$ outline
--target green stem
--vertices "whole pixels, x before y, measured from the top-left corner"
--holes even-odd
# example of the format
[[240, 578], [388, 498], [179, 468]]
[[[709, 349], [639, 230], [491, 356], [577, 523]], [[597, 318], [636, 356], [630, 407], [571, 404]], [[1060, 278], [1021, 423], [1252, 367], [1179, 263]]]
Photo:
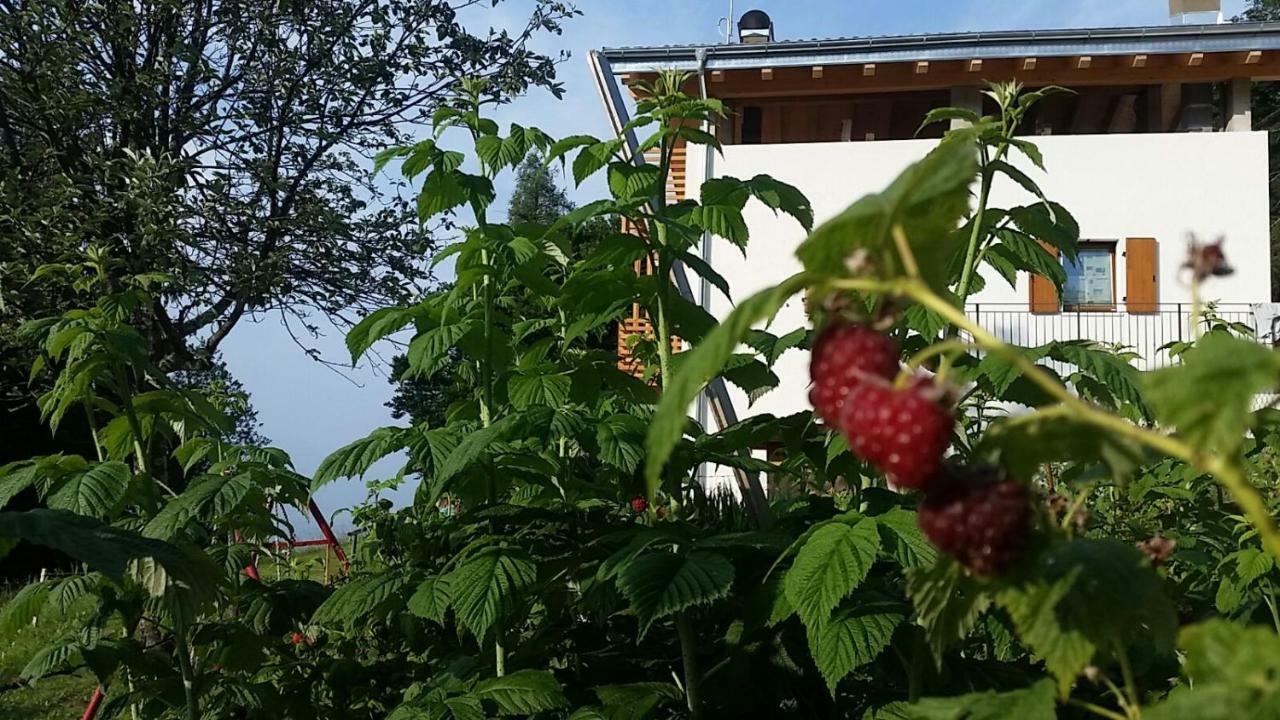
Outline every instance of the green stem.
[[690, 625], [687, 611], [677, 615], [676, 624], [681, 649], [685, 690], [690, 720], [702, 720], [702, 707], [700, 683], [700, 679], [698, 675], [696, 654], [697, 650], [696, 640]]
[[987, 169], [987, 155], [985, 147], [982, 151], [983, 162], [977, 208], [974, 217], [974, 222], [966, 248], [966, 252], [960, 281], [956, 291], [962, 303], [967, 299], [972, 278], [975, 271], [975, 262], [982, 234], [983, 222], [989, 199], [993, 176]]
[[495, 641], [494, 645], [495, 657], [495, 675], [502, 678], [506, 673], [506, 664], [505, 651], [500, 630], [495, 630]]
[[1074, 699], [1068, 699], [1067, 704], [1077, 707], [1109, 720], [1129, 720], [1126, 716], [1122, 714], [1085, 701]]
[[179, 614], [175, 612], [175, 649], [182, 681], [186, 706], [186, 712], [187, 720], [199, 720], [198, 700], [196, 696], [195, 685], [195, 675], [186, 638], [186, 624], [180, 620]]
[[105, 460], [104, 451], [99, 436], [97, 425], [92, 407], [91, 399], [92, 395], [86, 395], [83, 399], [83, 404], [97, 460], [101, 463]]
[[1122, 644], [1116, 643], [1116, 654], [1121, 670], [1127, 698], [1126, 712], [1135, 720], [1141, 717], [1141, 703], [1134, 674], [1125, 649]]

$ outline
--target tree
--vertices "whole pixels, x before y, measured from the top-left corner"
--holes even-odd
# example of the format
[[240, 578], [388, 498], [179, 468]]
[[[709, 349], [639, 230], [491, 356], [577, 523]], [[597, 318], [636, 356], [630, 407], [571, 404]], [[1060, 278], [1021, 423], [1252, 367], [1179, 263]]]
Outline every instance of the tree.
[[[405, 355], [398, 355], [392, 360], [390, 382], [397, 387], [394, 396], [387, 404], [396, 419], [408, 417], [415, 423], [426, 423], [430, 428], [443, 424], [448, 408], [456, 401], [472, 397], [472, 378], [460, 376], [456, 353], [443, 368], [428, 378], [404, 377], [410, 366]], [[507, 210], [508, 223], [513, 226], [529, 225], [548, 226], [575, 209], [575, 205], [556, 181], [549, 167], [538, 153], [530, 153], [517, 168], [515, 184]], [[583, 257], [612, 234], [614, 224], [608, 220], [596, 218], [569, 233], [570, 255]], [[592, 330], [587, 337], [587, 345], [595, 349], [613, 349], [613, 327], [605, 326]]]
[[[0, 195], [8, 211], [0, 219], [0, 251], [6, 278], [24, 278], [33, 268], [94, 243], [121, 260], [120, 273], [165, 272], [171, 281], [141, 319], [162, 368], [171, 369], [208, 359], [242, 318], [273, 311], [309, 330], [316, 312], [342, 324], [346, 314], [404, 297], [428, 277], [425, 263], [435, 242], [395, 183], [372, 179], [365, 159], [377, 150], [404, 140], [404, 129], [453, 101], [460, 76], [487, 77], [490, 93], [510, 97], [536, 85], [561, 92], [554, 80], [557, 59], [530, 51], [528, 41], [538, 32], [554, 32], [575, 10], [557, 0], [536, 0], [523, 30], [473, 33], [462, 24], [462, 13], [491, 4], [478, 0], [170, 0], [143, 3], [130, 0], [0, 0]], [[44, 291], [5, 290], [5, 312], [21, 318], [43, 314]]]
[[[1273, 81], [1253, 83], [1253, 120], [1255, 129], [1269, 132], [1271, 233], [1272, 300], [1280, 301], [1280, 86]], [[1280, 22], [1280, 0], [1251, 0], [1242, 15], [1232, 18], [1236, 22]]]

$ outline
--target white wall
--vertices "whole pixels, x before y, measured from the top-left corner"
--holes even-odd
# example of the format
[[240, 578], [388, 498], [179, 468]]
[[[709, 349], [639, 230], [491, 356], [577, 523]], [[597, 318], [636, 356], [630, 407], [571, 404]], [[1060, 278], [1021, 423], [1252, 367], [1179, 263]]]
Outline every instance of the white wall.
[[[1187, 233], [1194, 232], [1203, 239], [1226, 236], [1226, 255], [1237, 271], [1233, 277], [1212, 280], [1206, 288], [1207, 297], [1226, 303], [1266, 302], [1270, 299], [1270, 261], [1268, 217], [1268, 148], [1266, 132], [1054, 136], [1032, 138], [1042, 150], [1048, 172], [1041, 172], [1022, 158], [1016, 163], [1038, 182], [1048, 198], [1064, 205], [1078, 219], [1083, 239], [1118, 239], [1116, 299], [1125, 298], [1124, 237], [1155, 237], [1158, 243], [1158, 290], [1160, 303], [1190, 302], [1190, 294], [1179, 270], [1185, 258]], [[884, 189], [905, 167], [931, 150], [936, 140], [870, 142], [727, 146], [714, 160], [714, 174], [747, 178], [763, 172], [799, 187], [810, 199], [820, 224], [861, 196]], [[746, 208], [752, 238], [746, 255], [721, 240], [713, 242], [712, 263], [729, 281], [736, 299], [743, 298], [801, 269], [793, 254], [805, 233], [790, 217], [778, 216], [756, 202]], [[782, 415], [807, 407], [807, 355], [790, 351], [775, 368], [784, 383], [749, 408], [744, 395], [731, 388], [740, 416], [767, 412]], [[986, 272], [987, 287], [970, 301], [986, 304], [1018, 304], [1009, 310], [1025, 309], [1029, 292], [1026, 276], [1013, 288], [993, 273]], [[992, 206], [1005, 207], [1033, 202], [1035, 198], [1003, 177], [993, 189]], [[801, 302], [797, 297], [780, 313], [774, 331], [786, 332], [806, 323]], [[703, 176], [704, 156], [694, 148], [689, 157], [690, 190], [696, 191]], [[712, 313], [721, 318], [732, 308], [728, 299], [713, 291]], [[1121, 340], [1104, 329], [1083, 330], [1101, 341]], [[1118, 328], [1126, 323], [1124, 315], [1111, 316]]]

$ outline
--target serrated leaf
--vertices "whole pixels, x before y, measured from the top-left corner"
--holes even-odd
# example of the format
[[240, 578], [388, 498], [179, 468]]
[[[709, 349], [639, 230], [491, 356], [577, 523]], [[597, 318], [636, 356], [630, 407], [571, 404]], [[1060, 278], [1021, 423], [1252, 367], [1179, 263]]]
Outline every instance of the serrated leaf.
[[852, 525], [841, 522], [830, 522], [816, 529], [801, 548], [786, 575], [785, 588], [788, 599], [796, 609], [805, 625], [811, 629], [826, 621], [835, 607], [861, 584], [873, 564], [880, 546], [880, 538], [875, 519], [865, 518]]
[[854, 670], [873, 661], [888, 645], [897, 627], [905, 618], [903, 608], [896, 604], [884, 602], [854, 602], [836, 612], [829, 618], [809, 628], [808, 637], [814, 660], [834, 697], [836, 684]]
[[312, 488], [314, 490], [327, 483], [343, 478], [361, 478], [373, 464], [385, 457], [405, 448], [409, 429], [400, 427], [389, 426], [375, 429], [370, 434], [335, 451], [326, 457], [320, 464], [313, 477]]
[[645, 720], [662, 703], [682, 700], [683, 695], [677, 687], [668, 683], [648, 682], [641, 682], [632, 684], [601, 686], [594, 689], [603, 706], [608, 720]]
[[506, 548], [487, 548], [466, 560], [447, 576], [451, 605], [460, 623], [478, 639], [484, 638], [490, 628], [513, 609], [521, 594], [536, 580], [537, 568], [530, 556], [522, 550]]
[[1047, 680], [1043, 680], [1025, 689], [1001, 693], [989, 692], [976, 693], [950, 698], [928, 698], [904, 707], [904, 717], [913, 720], [1032, 720], [1056, 720], [1057, 716], [1053, 683]]
[[643, 444], [646, 425], [641, 419], [631, 415], [615, 414], [605, 419], [597, 425], [596, 436], [602, 461], [627, 473], [635, 472], [643, 456]]
[[1198, 450], [1228, 453], [1239, 447], [1254, 420], [1251, 411], [1256, 395], [1280, 386], [1280, 354], [1258, 343], [1235, 337], [1225, 332], [1210, 332], [1181, 356], [1182, 364], [1145, 374], [1143, 386], [1160, 423], [1173, 428]]
[[675, 553], [660, 551], [645, 554], [635, 558], [623, 568], [618, 577], [619, 588], [631, 604], [640, 624], [640, 635], [643, 636], [654, 621], [695, 605], [707, 605], [729, 594], [734, 576], [733, 565], [724, 557], [716, 553], [698, 551], [687, 553]]
[[508, 384], [508, 391], [512, 404], [518, 409], [537, 407], [557, 408], [563, 406], [568, 399], [572, 383], [571, 377], [564, 374], [519, 374], [511, 377]]
[[473, 692], [476, 697], [492, 702], [497, 706], [499, 715], [529, 715], [565, 707], [568, 703], [559, 684], [550, 672], [531, 670], [520, 670], [504, 676], [488, 679], [478, 684]]
[[874, 517], [879, 529], [884, 549], [905, 569], [932, 565], [936, 561], [937, 551], [920, 530], [916, 513], [900, 507], [896, 507], [887, 512]]
[[925, 629], [927, 639], [935, 661], [940, 666], [944, 650], [967, 637], [991, 602], [989, 596], [958, 564], [947, 558], [937, 560], [932, 566], [910, 569], [907, 574], [907, 593], [916, 609], [917, 622]]
[[57, 510], [67, 510], [81, 515], [98, 518], [106, 518], [122, 501], [128, 489], [132, 474], [123, 462], [109, 461], [94, 465], [84, 472], [73, 474], [55, 484], [45, 499], [49, 508]]
[[407, 603], [407, 609], [415, 615], [443, 624], [445, 616], [451, 601], [449, 577], [444, 575], [431, 577], [422, 582]]
[[369, 623], [376, 615], [403, 601], [403, 590], [413, 579], [412, 575], [401, 572], [391, 572], [356, 578], [341, 586], [318, 607], [310, 621], [317, 625], [342, 627], [358, 623]]
[[762, 321], [771, 319], [792, 296], [807, 284], [808, 278], [801, 273], [743, 301], [692, 350], [685, 354], [679, 369], [665, 386], [656, 411], [650, 424], [646, 442], [645, 480], [650, 503], [655, 499], [663, 469], [684, 432], [687, 422], [687, 411], [696, 396], [711, 379], [717, 376], [734, 353], [735, 349], [751, 328]]

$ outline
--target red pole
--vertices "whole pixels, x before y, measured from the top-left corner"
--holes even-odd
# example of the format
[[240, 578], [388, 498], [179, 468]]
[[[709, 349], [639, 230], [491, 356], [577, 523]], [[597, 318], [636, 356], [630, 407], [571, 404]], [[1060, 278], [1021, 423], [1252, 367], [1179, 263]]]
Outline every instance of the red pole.
[[91, 697], [83, 715], [81, 720], [93, 720], [97, 713], [104, 698], [104, 695], [101, 686], [98, 686]]
[[325, 538], [333, 548], [335, 555], [342, 564], [344, 570], [350, 571], [350, 563], [345, 553], [333, 532], [328, 522], [314, 500], [309, 500], [309, 509], [318, 526]]

